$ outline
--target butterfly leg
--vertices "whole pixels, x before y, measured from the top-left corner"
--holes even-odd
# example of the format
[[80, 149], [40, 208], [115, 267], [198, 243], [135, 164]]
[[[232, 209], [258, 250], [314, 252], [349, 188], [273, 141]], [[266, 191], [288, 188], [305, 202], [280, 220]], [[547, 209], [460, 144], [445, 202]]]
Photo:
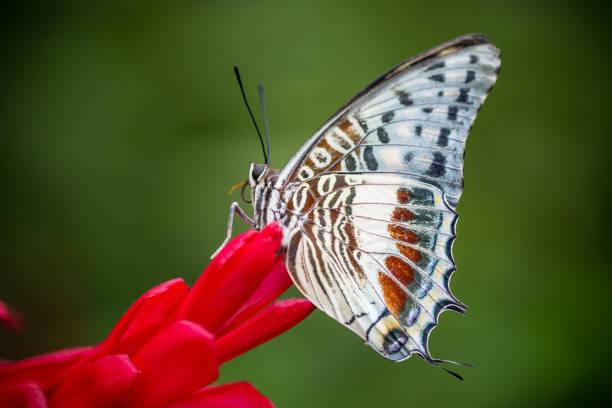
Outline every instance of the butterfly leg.
[[226, 238], [218, 249], [211, 255], [211, 259], [215, 257], [225, 246], [230, 240], [232, 235], [232, 230], [233, 224], [234, 214], [238, 214], [243, 220], [253, 228], [258, 229], [257, 223], [248, 216], [241, 208], [237, 202], [233, 202], [230, 206], [226, 234]]

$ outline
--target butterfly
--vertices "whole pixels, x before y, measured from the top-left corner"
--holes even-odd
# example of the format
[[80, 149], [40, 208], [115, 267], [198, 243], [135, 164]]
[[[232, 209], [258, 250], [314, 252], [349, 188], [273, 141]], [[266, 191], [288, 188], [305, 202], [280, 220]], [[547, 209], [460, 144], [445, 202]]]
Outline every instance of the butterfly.
[[230, 208], [226, 243], [231, 236], [233, 217], [236, 213], [254, 228], [260, 229], [276, 220], [283, 226], [286, 268], [299, 291], [319, 309], [354, 332], [382, 356], [393, 361], [405, 360], [415, 353], [433, 365], [452, 362], [431, 358], [427, 340], [442, 311], [454, 310], [464, 314], [466, 307], [450, 292], [449, 281], [456, 267], [452, 253], [457, 218], [456, 207], [463, 189], [463, 166], [466, 139], [479, 109], [496, 81], [500, 68], [500, 52], [483, 34], [471, 34], [457, 38], [400, 63], [355, 95], [312, 135], [280, 171], [268, 166], [269, 146], [265, 164], [251, 163], [247, 183], [250, 187], [254, 214], [250, 219], [235, 201]]

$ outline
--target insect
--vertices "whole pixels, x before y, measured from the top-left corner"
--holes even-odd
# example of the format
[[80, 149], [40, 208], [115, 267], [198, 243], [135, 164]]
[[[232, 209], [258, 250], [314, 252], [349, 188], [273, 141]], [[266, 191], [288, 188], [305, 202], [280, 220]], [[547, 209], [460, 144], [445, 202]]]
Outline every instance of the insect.
[[[250, 186], [254, 215], [251, 219], [235, 201], [230, 208], [226, 242], [230, 239], [234, 213], [254, 228], [259, 229], [276, 220], [283, 226], [286, 267], [295, 285], [306, 298], [331, 317], [354, 332], [382, 356], [390, 360], [402, 361], [414, 354], [460, 378], [457, 374], [438, 365], [451, 362], [432, 358], [428, 348], [428, 338], [441, 312], [448, 309], [464, 313], [466, 308], [450, 291], [449, 280], [456, 267], [452, 253], [457, 217], [455, 210], [463, 188], [463, 164], [466, 139], [478, 111], [496, 81], [500, 67], [500, 52], [483, 34], [472, 34], [457, 38], [400, 63], [358, 93], [315, 132], [280, 171], [269, 166], [269, 140], [265, 164], [251, 163], [246, 184]], [[245, 102], [244, 91], [236, 70]]]

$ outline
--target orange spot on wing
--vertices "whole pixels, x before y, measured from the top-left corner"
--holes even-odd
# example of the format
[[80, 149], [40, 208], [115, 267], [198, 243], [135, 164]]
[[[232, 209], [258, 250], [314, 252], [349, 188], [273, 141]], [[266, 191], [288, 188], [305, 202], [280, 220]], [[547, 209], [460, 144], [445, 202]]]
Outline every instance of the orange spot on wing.
[[399, 188], [397, 191], [397, 199], [400, 204], [406, 204], [410, 201], [411, 197], [407, 189], [403, 188]]
[[[313, 195], [313, 191], [309, 184], [303, 184], [296, 189], [291, 197], [287, 203], [287, 209], [290, 211], [294, 211], [298, 210], [302, 213], [304, 213], [313, 207], [316, 202], [315, 198]], [[301, 208], [296, 208], [294, 204], [294, 197], [298, 200], [298, 204]]]
[[317, 147], [322, 148], [329, 152], [331, 156], [331, 159], [330, 163], [333, 163], [339, 159], [344, 154], [331, 147], [325, 139], [322, 139], [317, 145]]
[[311, 190], [307, 190], [305, 202], [302, 207], [301, 212], [303, 213], [311, 209], [314, 205], [316, 201], [312, 194]]
[[393, 279], [381, 272], [378, 272], [378, 280], [381, 286], [383, 293], [385, 304], [394, 316], [399, 316], [401, 313], [406, 302], [407, 294]]
[[396, 208], [395, 208], [391, 216], [392, 221], [399, 222], [406, 222], [412, 220], [416, 218], [415, 214], [409, 210], [405, 208], [398, 207]]
[[419, 241], [419, 237], [412, 231], [400, 225], [389, 224], [387, 227], [389, 233], [392, 238], [408, 243], [413, 244], [417, 243]]
[[338, 125], [338, 126], [355, 144], [359, 142], [361, 140], [362, 136], [353, 128], [352, 124], [349, 120], [345, 120]]
[[414, 272], [411, 266], [406, 262], [400, 258], [396, 256], [390, 256], [385, 259], [385, 264], [387, 268], [393, 275], [393, 276], [405, 286], [409, 285], [413, 281], [414, 277]]
[[339, 162], [331, 168], [331, 171], [338, 172], [338, 171], [342, 171], [341, 162], [341, 161]]
[[422, 253], [417, 250], [411, 247], [401, 244], [397, 243], [396, 246], [402, 255], [403, 255], [407, 258], [416, 263], [420, 262], [422, 258]]
[[317, 167], [315, 163], [309, 158], [311, 157], [307, 157], [305, 161], [304, 160], [304, 165], [310, 168], [311, 169], [316, 169]]

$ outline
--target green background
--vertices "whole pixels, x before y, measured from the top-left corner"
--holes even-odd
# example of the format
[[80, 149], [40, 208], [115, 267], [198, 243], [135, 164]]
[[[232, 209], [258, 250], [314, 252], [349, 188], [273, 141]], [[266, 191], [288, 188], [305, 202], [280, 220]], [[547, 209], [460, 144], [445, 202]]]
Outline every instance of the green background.
[[458, 270], [452, 282], [454, 293], [470, 307], [466, 316], [445, 312], [429, 341], [433, 356], [470, 362], [477, 368], [459, 370], [467, 380], [460, 382], [416, 357], [397, 365], [381, 358], [347, 330], [318, 311], [294, 329], [222, 367], [221, 381], [248, 380], [280, 407], [431, 406], [551, 406], [583, 404], [603, 397], [610, 377], [610, 285], [608, 222], [610, 195], [610, 107], [609, 8], [595, 3], [511, 1], [313, 1], [297, 3], [283, 1], [155, 2], [64, 2], [11, 5], [2, 13], [3, 63], [1, 110], [2, 152], [2, 255], [0, 297], [23, 313], [27, 329], [21, 333], [0, 332], [0, 356], [19, 358], [60, 348], [99, 342], [139, 294], [168, 279], [180, 277], [193, 284], [225, 234], [229, 186], [246, 178], [249, 163], [263, 158], [233, 76], [232, 65], [240, 66], [252, 104], [257, 106], [256, 83], [266, 83], [274, 165], [279, 168], [312, 132], [359, 89], [400, 61], [447, 40], [471, 32], [485, 32], [503, 53], [500, 81], [482, 109], [469, 138], [455, 254]]

